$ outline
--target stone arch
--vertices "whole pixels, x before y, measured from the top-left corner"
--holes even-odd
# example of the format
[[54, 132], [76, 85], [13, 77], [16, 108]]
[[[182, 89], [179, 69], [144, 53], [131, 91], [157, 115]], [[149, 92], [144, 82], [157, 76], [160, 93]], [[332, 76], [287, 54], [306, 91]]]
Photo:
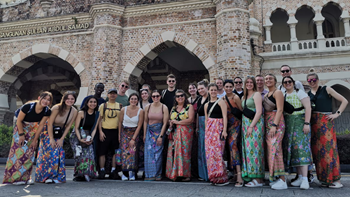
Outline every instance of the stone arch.
[[331, 1], [325, 4], [324, 4], [321, 10], [321, 15], [325, 18], [323, 24], [323, 32], [326, 38], [340, 37], [344, 36], [343, 34], [344, 30], [343, 28], [344, 24], [341, 20], [341, 16], [343, 12], [343, 7], [339, 4], [333, 1]]
[[[271, 39], [273, 43], [282, 42], [289, 42], [290, 40], [290, 28], [288, 24], [288, 22], [290, 19], [289, 13], [284, 9], [282, 8], [277, 8], [272, 12], [270, 17], [269, 19], [272, 25], [271, 32]], [[281, 36], [282, 34], [283, 36], [283, 37]]]
[[[31, 47], [24, 50], [19, 53], [15, 54], [0, 70], [0, 84], [4, 84], [6, 88], [1, 90], [0, 95], [0, 108], [6, 109], [12, 112], [17, 108], [14, 96], [17, 93], [15, 93], [23, 84], [19, 78], [22, 73], [33, 65], [40, 60], [46, 59], [54, 57], [59, 58], [69, 63], [74, 69], [77, 75], [81, 76], [85, 69], [85, 65], [80, 61], [71, 53], [57, 46], [50, 44], [36, 44]], [[78, 104], [79, 98], [83, 99], [87, 94], [87, 88], [84, 89], [80, 88], [78, 97], [77, 102]], [[34, 74], [32, 73], [27, 73], [25, 76], [26, 80], [32, 79]]]
[[139, 49], [126, 65], [123, 70], [126, 74], [123, 79], [131, 79], [131, 86], [133, 89], [137, 88], [132, 85], [140, 78], [143, 71], [149, 63], [153, 60], [163, 51], [169, 48], [178, 46], [186, 48], [190, 53], [198, 57], [208, 71], [216, 64], [214, 59], [209, 55], [204, 45], [197, 42], [180, 33], [172, 31], [167, 31], [153, 37], [152, 39], [141, 47]]
[[335, 85], [341, 85], [349, 89], [350, 91], [350, 83], [346, 82], [342, 80], [332, 80], [328, 82], [324, 85], [331, 87]]
[[314, 19], [316, 14], [315, 10], [310, 6], [305, 4], [303, 5], [302, 5], [296, 10], [295, 17], [297, 19], [298, 23], [296, 26], [296, 32], [298, 40], [308, 40], [315, 39], [316, 37], [316, 24], [314, 23]]

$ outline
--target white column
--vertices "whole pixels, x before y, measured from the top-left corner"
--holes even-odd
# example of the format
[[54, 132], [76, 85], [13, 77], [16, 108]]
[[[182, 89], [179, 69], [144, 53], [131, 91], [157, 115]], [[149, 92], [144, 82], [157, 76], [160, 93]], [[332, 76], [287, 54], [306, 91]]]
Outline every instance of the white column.
[[297, 37], [296, 36], [296, 23], [291, 23], [293, 24], [289, 24], [290, 28], [290, 33], [291, 37], [290, 41], [293, 42], [298, 41]]
[[348, 11], [343, 11], [342, 15], [340, 16], [343, 20], [344, 25], [345, 37], [350, 37], [350, 25], [349, 23], [350, 19], [350, 15]]
[[317, 32], [317, 39], [323, 39], [325, 38], [323, 34], [323, 27], [322, 25], [325, 19], [321, 14], [322, 13], [317, 13], [314, 18], [315, 24], [316, 22]]
[[264, 43], [267, 44], [272, 44], [271, 35], [271, 26], [265, 26], [266, 40]]
[[345, 33], [345, 37], [350, 37], [350, 22], [349, 24], [350, 18], [344, 18], [343, 20]]

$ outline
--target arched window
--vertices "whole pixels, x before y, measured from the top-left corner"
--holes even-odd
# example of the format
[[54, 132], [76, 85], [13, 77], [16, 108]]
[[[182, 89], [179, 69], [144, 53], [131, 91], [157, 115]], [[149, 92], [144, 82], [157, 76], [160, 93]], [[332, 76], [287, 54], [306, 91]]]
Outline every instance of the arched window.
[[284, 10], [280, 8], [278, 8], [272, 13], [270, 19], [273, 24], [272, 28], [271, 29], [271, 39], [273, 43], [282, 42], [289, 42], [290, 40], [290, 29], [288, 24], [287, 23], [289, 17], [288, 13]]
[[313, 20], [314, 16], [315, 18], [315, 13], [313, 9], [310, 6], [304, 5], [297, 10], [295, 16], [298, 21], [296, 28], [296, 32], [298, 40], [308, 40], [315, 39], [316, 37], [316, 26]]
[[343, 37], [345, 33], [344, 32], [344, 25], [340, 18], [342, 11], [341, 7], [337, 4], [333, 2], [328, 2], [323, 8], [321, 12], [322, 16], [326, 18], [325, 19], [323, 23], [323, 33], [326, 38], [341, 37]]

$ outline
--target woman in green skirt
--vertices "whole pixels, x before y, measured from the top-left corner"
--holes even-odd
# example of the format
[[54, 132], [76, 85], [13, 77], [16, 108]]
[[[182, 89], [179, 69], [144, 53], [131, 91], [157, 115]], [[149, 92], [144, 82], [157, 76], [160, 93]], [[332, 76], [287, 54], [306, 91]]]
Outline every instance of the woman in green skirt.
[[[308, 170], [308, 165], [312, 164], [312, 158], [310, 142], [311, 136], [310, 128], [311, 108], [310, 100], [307, 94], [303, 90], [295, 89], [295, 82], [293, 78], [289, 76], [283, 77], [282, 83], [286, 90], [284, 93], [285, 97], [284, 109], [285, 113], [285, 118], [286, 128], [284, 140], [283, 142], [284, 146], [284, 154], [285, 166], [290, 169], [296, 167], [297, 169], [298, 179], [292, 182], [291, 185], [296, 187], [300, 187], [300, 189], [309, 189], [309, 184], [307, 176]], [[290, 111], [291, 105], [292, 107], [292, 111]]]

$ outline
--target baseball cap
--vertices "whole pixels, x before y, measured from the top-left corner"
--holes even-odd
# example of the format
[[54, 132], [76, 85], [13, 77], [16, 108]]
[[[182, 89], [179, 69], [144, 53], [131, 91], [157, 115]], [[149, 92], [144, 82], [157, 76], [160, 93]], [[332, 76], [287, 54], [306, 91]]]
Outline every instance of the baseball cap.
[[117, 94], [118, 93], [116, 89], [114, 88], [112, 88], [108, 90], [108, 94], [112, 92], [115, 92]]

